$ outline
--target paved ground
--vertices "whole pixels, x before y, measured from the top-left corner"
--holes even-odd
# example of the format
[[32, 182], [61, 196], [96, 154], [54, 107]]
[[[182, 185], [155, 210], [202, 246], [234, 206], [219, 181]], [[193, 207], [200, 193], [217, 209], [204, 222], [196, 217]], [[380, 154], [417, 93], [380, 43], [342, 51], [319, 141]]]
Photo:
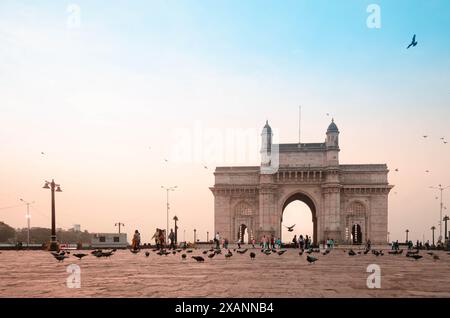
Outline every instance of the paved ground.
[[[289, 249], [284, 255], [265, 255], [255, 248], [256, 260], [251, 260], [248, 253], [241, 255], [236, 253], [228, 260], [222, 254], [198, 264], [190, 255], [203, 255], [201, 250], [194, 250], [184, 262], [180, 255], [158, 256], [153, 251], [147, 259], [143, 252], [133, 254], [126, 250], [118, 251], [110, 259], [104, 258], [99, 259], [91, 255], [80, 261], [72, 256], [60, 264], [47, 251], [2, 251], [0, 255], [0, 297], [420, 297], [450, 297], [450, 255], [446, 252], [436, 252], [441, 260], [435, 261], [422, 250], [423, 259], [416, 261], [403, 255], [386, 255], [377, 257], [371, 254], [365, 255], [349, 256], [341, 249], [333, 250], [329, 255], [313, 254], [320, 259], [314, 264], [308, 265], [305, 254], [299, 257], [298, 250]], [[381, 289], [368, 289], [366, 283], [369, 274], [365, 271], [369, 264], [378, 264], [381, 269]], [[78, 264], [81, 269], [81, 289], [67, 288], [66, 279], [70, 274], [65, 271], [69, 264]]]

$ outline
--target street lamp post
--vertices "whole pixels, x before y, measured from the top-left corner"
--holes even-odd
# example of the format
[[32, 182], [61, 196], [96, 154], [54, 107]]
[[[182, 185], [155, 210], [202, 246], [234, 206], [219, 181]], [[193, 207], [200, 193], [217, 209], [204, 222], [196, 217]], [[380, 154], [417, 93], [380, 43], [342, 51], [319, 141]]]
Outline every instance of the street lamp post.
[[443, 216], [442, 218], [443, 206], [443, 191], [446, 189], [450, 188], [450, 186], [443, 187], [440, 183], [437, 188], [432, 186], [429, 188], [441, 190], [440, 191], [440, 210], [439, 227], [439, 231], [440, 229], [439, 235], [440, 233], [439, 238], [442, 239], [442, 224]]
[[194, 246], [196, 243], [196, 229], [194, 229]]
[[175, 225], [174, 224], [175, 238], [175, 244], [177, 244], [178, 243], [177, 238], [178, 225], [177, 224], [178, 219], [176, 215], [173, 218]]
[[443, 220], [445, 223], [445, 240], [448, 240], [449, 239], [448, 234], [447, 225], [447, 221], [450, 219], [448, 215], [446, 215], [443, 219]]
[[58, 249], [58, 245], [56, 239], [56, 226], [55, 205], [55, 192], [62, 192], [60, 185], [55, 183], [53, 178], [51, 182], [45, 181], [45, 186], [44, 184], [43, 188], [52, 190], [51, 191], [51, 201], [52, 217], [51, 240], [49, 248], [50, 251], [57, 251]]
[[209, 231], [207, 231], [207, 242], [209, 242]]
[[21, 201], [27, 205], [27, 212], [26, 216], [27, 222], [27, 248], [29, 248], [30, 242], [30, 222], [31, 216], [29, 210], [30, 205], [34, 203], [34, 201], [30, 202], [28, 202], [20, 198], [20, 202]]
[[177, 186], [169, 187], [161, 186], [162, 189], [166, 190], [166, 214], [167, 212], [166, 218], [167, 216], [166, 223], [166, 233], [165, 238], [166, 242], [168, 241], [169, 223], [169, 208], [170, 210], [169, 203], [169, 191], [176, 191], [174, 190], [178, 187]]
[[409, 242], [408, 239], [408, 235], [409, 231], [407, 228], [405, 232], [406, 232], [406, 242], [408, 243]]
[[431, 227], [432, 233], [432, 245], [435, 246], [435, 239], [434, 232], [436, 228], [437, 227], [433, 226]]

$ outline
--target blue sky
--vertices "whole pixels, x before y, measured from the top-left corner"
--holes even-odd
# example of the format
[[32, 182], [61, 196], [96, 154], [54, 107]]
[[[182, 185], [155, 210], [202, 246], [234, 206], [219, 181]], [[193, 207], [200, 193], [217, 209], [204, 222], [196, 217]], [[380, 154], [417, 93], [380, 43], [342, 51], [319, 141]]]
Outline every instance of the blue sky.
[[[76, 222], [96, 231], [108, 231], [102, 216], [88, 221], [89, 209], [108, 210], [112, 218], [124, 218], [131, 226], [144, 223], [153, 228], [164, 223], [164, 196], [160, 191], [160, 184], [178, 184], [181, 189], [173, 203], [173, 211], [196, 210], [198, 215], [182, 224], [188, 230], [203, 223], [202, 232], [212, 228], [213, 197], [208, 188], [214, 181], [211, 171], [206, 171], [197, 163], [161, 167], [162, 158], [168, 156], [174, 143], [174, 132], [180, 129], [192, 129], [198, 121], [205, 127], [226, 128], [250, 128], [258, 132], [267, 118], [282, 142], [297, 142], [297, 106], [303, 106], [302, 136], [306, 142], [321, 142], [332, 115], [341, 130], [341, 163], [387, 163], [391, 169], [398, 167], [404, 174], [390, 174], [390, 182], [396, 185], [397, 196], [391, 195], [390, 223], [394, 234], [402, 238], [405, 216], [411, 219], [411, 236], [423, 230], [422, 224], [435, 224], [435, 215], [422, 213], [435, 208], [434, 194], [423, 190], [429, 185], [450, 183], [450, 170], [447, 164], [450, 151], [439, 143], [439, 136], [450, 138], [448, 123], [450, 112], [450, 1], [444, 1], [175, 1], [0, 1], [0, 146], [3, 155], [0, 159], [0, 171], [5, 177], [0, 180], [0, 202], [7, 206], [20, 195], [43, 201], [41, 209], [46, 211], [48, 200], [40, 189], [41, 180], [54, 176], [73, 186], [69, 202], [61, 202], [66, 212], [60, 218], [61, 226], [67, 227]], [[381, 29], [367, 29], [367, 7], [377, 3], [381, 9]], [[68, 18], [67, 5], [76, 3], [81, 9], [81, 28], [69, 29], [65, 26]], [[88, 194], [83, 180], [95, 178], [98, 195]], [[12, 210], [4, 219], [18, 226], [24, 221]], [[406, 50], [413, 34], [417, 34], [418, 47]], [[127, 221], [123, 213], [131, 207], [138, 216]], [[204, 159], [212, 167], [229, 163]], [[121, 190], [122, 196], [111, 199], [107, 193]], [[422, 134], [432, 135], [431, 143], [423, 144]], [[43, 149], [50, 154], [44, 162], [38, 155]], [[431, 166], [435, 172], [424, 177], [423, 171]], [[127, 184], [133, 184], [134, 191], [128, 191]], [[199, 174], [193, 183], [191, 173]], [[153, 153], [145, 152], [150, 144]], [[238, 164], [255, 164], [250, 160]], [[423, 195], [421, 202], [412, 200]], [[5, 180], [16, 180], [13, 186]]]

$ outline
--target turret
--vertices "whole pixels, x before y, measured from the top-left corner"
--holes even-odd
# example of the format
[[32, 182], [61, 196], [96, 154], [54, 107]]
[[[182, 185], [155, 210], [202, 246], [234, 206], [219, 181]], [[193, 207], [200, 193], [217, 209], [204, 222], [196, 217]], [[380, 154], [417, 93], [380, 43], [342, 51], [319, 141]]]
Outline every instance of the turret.
[[266, 119], [266, 123], [263, 129], [261, 135], [262, 139], [261, 146], [261, 152], [260, 150], [261, 156], [261, 164], [264, 165], [270, 165], [270, 159], [272, 147], [272, 137], [273, 135], [272, 130]]
[[334, 122], [333, 118], [332, 121], [328, 127], [326, 134], [326, 141], [325, 141], [327, 152], [327, 165], [330, 166], [335, 166], [339, 165], [339, 159], [338, 155], [339, 151], [339, 131], [337, 126]]

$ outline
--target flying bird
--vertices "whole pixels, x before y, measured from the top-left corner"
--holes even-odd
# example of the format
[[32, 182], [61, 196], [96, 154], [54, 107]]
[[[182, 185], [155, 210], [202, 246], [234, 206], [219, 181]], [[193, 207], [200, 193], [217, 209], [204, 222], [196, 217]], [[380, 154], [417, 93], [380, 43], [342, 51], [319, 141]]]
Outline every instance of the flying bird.
[[408, 46], [407, 48], [408, 50], [411, 46], [415, 47], [418, 43], [416, 40], [416, 36], [414, 33], [414, 35], [411, 42]]
[[426, 138], [428, 137], [428, 135], [424, 135], [421, 137]]
[[443, 141], [444, 145], [445, 144], [449, 143], [447, 141]]
[[292, 232], [294, 227], [295, 227], [296, 224], [295, 224], [291, 226], [285, 226], [288, 230], [288, 232]]
[[400, 170], [397, 168], [394, 170], [397, 172]]
[[426, 173], [429, 173], [429, 170], [425, 170]]
[[41, 152], [41, 155], [45, 155], [45, 153], [43, 152]]

